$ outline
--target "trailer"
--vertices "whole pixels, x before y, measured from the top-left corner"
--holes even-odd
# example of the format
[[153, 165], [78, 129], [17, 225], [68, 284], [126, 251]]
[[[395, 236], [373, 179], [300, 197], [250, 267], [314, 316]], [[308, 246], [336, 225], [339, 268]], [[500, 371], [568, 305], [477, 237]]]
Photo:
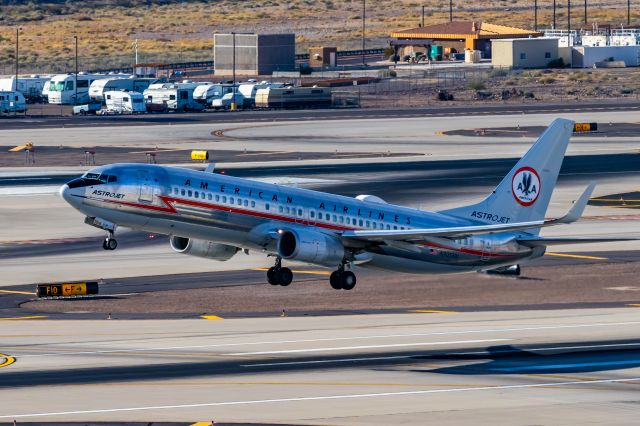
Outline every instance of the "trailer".
[[205, 106], [211, 105], [212, 101], [216, 99], [221, 99], [225, 94], [233, 92], [233, 84], [223, 83], [209, 83], [200, 85], [194, 89], [193, 96], [194, 101], [198, 102]]
[[146, 112], [146, 107], [143, 94], [139, 92], [113, 91], [108, 91], [104, 93], [106, 109], [101, 110], [103, 114], [137, 114]]
[[48, 102], [51, 104], [68, 104], [75, 105], [83, 103], [87, 103], [90, 101], [89, 92], [90, 85], [96, 80], [108, 78], [129, 78], [130, 74], [116, 74], [112, 75], [100, 74], [88, 74], [80, 72], [77, 75], [72, 73], [55, 75], [50, 79], [48, 90]]
[[243, 83], [238, 86], [238, 92], [242, 94], [244, 98], [244, 108], [251, 108], [255, 106], [255, 100], [258, 89], [272, 88], [276, 88], [291, 87], [291, 85], [286, 83], [274, 83], [267, 81], [263, 81], [261, 82], [253, 82]]
[[15, 76], [0, 78], [0, 91], [17, 91], [22, 93], [27, 103], [34, 103], [43, 102], [43, 94], [43, 90], [52, 77], [48, 75], [31, 75], [29, 76], [18, 76], [17, 81]]
[[25, 99], [22, 93], [18, 91], [0, 91], [0, 114], [8, 114], [25, 113], [27, 109]]
[[152, 84], [157, 82], [157, 79], [141, 78], [136, 78], [132, 76], [129, 78], [106, 78], [93, 81], [89, 88], [89, 96], [91, 100], [104, 103], [105, 102], [104, 93], [110, 91], [120, 91], [137, 92], [142, 93]]
[[[166, 104], [168, 110], [179, 111], [200, 111], [204, 109], [203, 105], [193, 100], [193, 93], [198, 84], [193, 83], [164, 83], [162, 84], [152, 84], [143, 92], [145, 103], [153, 105], [159, 105]], [[147, 107], [148, 110], [158, 110], [155, 106]]]
[[331, 106], [331, 88], [315, 87], [294, 87], [272, 88], [268, 88], [258, 89], [255, 98], [255, 104], [256, 108], [298, 108], [327, 107]]

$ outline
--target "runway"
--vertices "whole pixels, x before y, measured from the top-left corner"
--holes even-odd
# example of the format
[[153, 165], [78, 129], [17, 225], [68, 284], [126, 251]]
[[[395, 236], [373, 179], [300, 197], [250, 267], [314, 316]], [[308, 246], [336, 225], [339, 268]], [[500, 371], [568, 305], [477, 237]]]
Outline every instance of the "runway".
[[390, 424], [558, 424], [633, 424], [636, 419], [637, 394], [640, 386], [640, 341], [636, 333], [640, 322], [635, 308], [616, 309], [520, 312], [448, 313], [227, 320], [101, 321], [71, 322], [21, 321], [2, 328], [3, 352], [17, 361], [0, 369], [1, 421], [98, 421], [106, 419], [124, 421], [206, 421], [256, 423], [272, 422], [315, 425]]

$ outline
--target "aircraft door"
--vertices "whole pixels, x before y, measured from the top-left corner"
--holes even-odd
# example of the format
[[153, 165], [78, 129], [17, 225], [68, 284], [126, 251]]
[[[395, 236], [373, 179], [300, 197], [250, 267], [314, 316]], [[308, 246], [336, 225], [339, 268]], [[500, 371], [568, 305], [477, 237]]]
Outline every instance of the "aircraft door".
[[153, 179], [150, 173], [146, 171], [140, 170], [138, 173], [139, 197], [139, 201], [149, 203], [153, 201], [154, 190]]
[[491, 239], [492, 238], [484, 238], [482, 241], [482, 250], [481, 261], [487, 261], [491, 258], [490, 257], [493, 252], [493, 243]]

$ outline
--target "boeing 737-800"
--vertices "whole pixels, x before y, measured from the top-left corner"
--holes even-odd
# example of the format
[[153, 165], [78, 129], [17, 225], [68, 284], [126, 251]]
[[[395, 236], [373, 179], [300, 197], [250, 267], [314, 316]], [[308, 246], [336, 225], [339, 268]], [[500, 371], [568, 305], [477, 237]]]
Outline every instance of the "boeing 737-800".
[[499, 272], [519, 274], [519, 264], [543, 256], [548, 245], [608, 241], [613, 239], [545, 238], [539, 235], [541, 227], [574, 222], [580, 217], [594, 188], [591, 184], [565, 216], [557, 219], [544, 219], [573, 128], [573, 121], [557, 118], [486, 199], [476, 204], [444, 211], [432, 212], [392, 205], [373, 195], [362, 195], [354, 198], [260, 182], [204, 171], [144, 164], [115, 164], [97, 167], [62, 187], [60, 193], [67, 202], [86, 216], [85, 222], [109, 232], [102, 247], [112, 251], [117, 245], [114, 235], [117, 226], [169, 235], [171, 247], [177, 252], [217, 260], [228, 260], [240, 250], [257, 250], [275, 257], [275, 265], [266, 272], [269, 284], [287, 286], [293, 281], [292, 270], [281, 265], [283, 260], [293, 260], [334, 268], [330, 281], [332, 288], [350, 290], [357, 284], [352, 265], [414, 273], [446, 273], [491, 270]]

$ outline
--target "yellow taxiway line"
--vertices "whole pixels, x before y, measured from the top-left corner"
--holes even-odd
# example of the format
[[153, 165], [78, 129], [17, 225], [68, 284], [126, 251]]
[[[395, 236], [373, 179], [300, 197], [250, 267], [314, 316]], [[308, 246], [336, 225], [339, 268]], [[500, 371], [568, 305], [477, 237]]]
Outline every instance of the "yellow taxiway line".
[[31, 295], [35, 295], [35, 293], [33, 292], [18, 291], [12, 290], [0, 290], [0, 293], [11, 294]]
[[414, 313], [427, 313], [446, 314], [455, 314], [459, 312], [454, 311], [438, 310], [418, 309], [414, 310], [410, 310], [407, 312]]
[[25, 316], [21, 317], [6, 317], [4, 318], [0, 317], [0, 321], [15, 320], [37, 319], [39, 319], [48, 318], [46, 317], [48, 316]]
[[208, 320], [222, 320], [223, 318], [218, 316], [212, 315], [202, 315], [201, 318]]
[[5, 360], [4, 362], [0, 363], [0, 368], [8, 366], [14, 363], [15, 362], [15, 358], [11, 356], [3, 354], [0, 353], [0, 359], [4, 358]]
[[559, 257], [563, 257], [579, 259], [596, 260], [607, 260], [609, 259], [605, 257], [601, 257], [582, 255], [578, 255], [563, 253], [558, 253], [548, 252], [544, 255]]

